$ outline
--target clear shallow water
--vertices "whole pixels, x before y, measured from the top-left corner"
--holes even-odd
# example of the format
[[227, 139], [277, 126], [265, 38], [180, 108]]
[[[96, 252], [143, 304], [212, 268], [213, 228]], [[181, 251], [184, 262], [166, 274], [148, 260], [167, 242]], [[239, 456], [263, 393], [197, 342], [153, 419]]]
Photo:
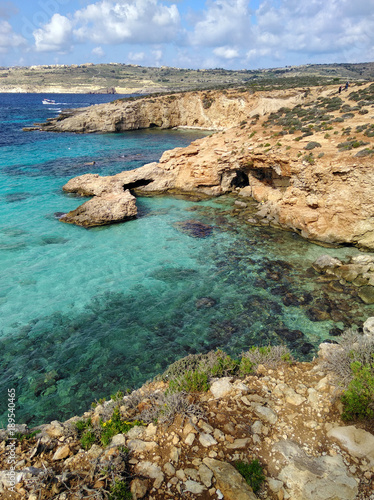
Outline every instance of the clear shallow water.
[[[220, 347], [236, 355], [251, 345], [285, 342], [301, 357], [313, 354], [313, 347], [328, 336], [329, 329], [363, 319], [370, 314], [356, 301], [349, 300], [350, 318], [342, 311], [339, 321], [312, 321], [306, 310], [318, 300], [325, 300], [326, 291], [307, 270], [315, 259], [323, 253], [344, 257], [358, 252], [353, 249], [328, 250], [308, 243], [292, 233], [251, 227], [238, 221], [232, 213], [233, 201], [230, 197], [198, 203], [166, 197], [138, 199], [139, 217], [127, 223], [88, 230], [59, 222], [53, 214], [74, 209], [83, 200], [64, 195], [60, 188], [69, 178], [90, 171], [106, 175], [133, 168], [158, 159], [164, 150], [186, 145], [204, 134], [188, 131], [144, 131], [102, 135], [49, 134], [37, 132], [24, 133], [22, 127], [53, 115], [54, 111], [43, 106], [39, 95], [1, 95], [0, 100], [0, 207], [2, 216], [0, 222], [0, 382], [2, 395], [15, 386], [18, 400], [18, 423], [36, 424], [54, 419], [63, 419], [86, 410], [92, 401], [117, 391], [138, 386], [179, 357]], [[45, 95], [68, 107], [111, 100], [111, 96]], [[213, 228], [199, 239], [182, 229], [181, 223], [190, 220], [201, 222]], [[347, 309], [347, 297], [341, 295], [329, 297], [343, 311]], [[0, 411], [0, 427], [6, 423], [4, 399]], [[305, 297], [305, 305], [295, 304], [295, 297]], [[84, 164], [96, 160], [94, 167]]]

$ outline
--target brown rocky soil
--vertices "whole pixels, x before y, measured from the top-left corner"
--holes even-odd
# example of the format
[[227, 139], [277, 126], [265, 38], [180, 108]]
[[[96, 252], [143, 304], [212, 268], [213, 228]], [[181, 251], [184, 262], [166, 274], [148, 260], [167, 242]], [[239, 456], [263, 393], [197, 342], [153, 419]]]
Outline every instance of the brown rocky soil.
[[[7, 487], [6, 477], [9, 440], [3, 430], [0, 460], [0, 482], [1, 499], [55, 499], [110, 498], [108, 492], [115, 478], [126, 479], [135, 498], [162, 500], [168, 498], [193, 499], [224, 499], [315, 500], [352, 499], [369, 500], [374, 498], [374, 440], [372, 422], [348, 423], [341, 420], [341, 406], [333, 380], [323, 363], [332, 345], [323, 343], [319, 358], [309, 363], [282, 364], [276, 368], [259, 365], [255, 374], [242, 378], [225, 377], [213, 380], [209, 391], [187, 395], [188, 405], [184, 411], [144, 426], [133, 427], [128, 433], [115, 436], [107, 447], [95, 443], [89, 450], [82, 449], [74, 421], [91, 418], [93, 424], [108, 420], [115, 404], [120, 405], [122, 419], [133, 420], [150, 411], [154, 397], [168, 386], [163, 382], [153, 382], [115, 403], [110, 401], [64, 423], [54, 422], [40, 427], [41, 433], [34, 438], [19, 442], [16, 448], [18, 479], [14, 494]], [[238, 460], [249, 462], [259, 459], [266, 479], [255, 496], [233, 466]]]

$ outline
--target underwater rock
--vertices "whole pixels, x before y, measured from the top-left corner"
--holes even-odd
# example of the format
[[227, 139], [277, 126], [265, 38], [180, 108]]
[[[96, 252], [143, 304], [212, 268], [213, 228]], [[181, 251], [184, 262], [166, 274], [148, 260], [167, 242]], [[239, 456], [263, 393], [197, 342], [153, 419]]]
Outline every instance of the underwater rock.
[[164, 268], [157, 269], [151, 274], [152, 278], [171, 283], [177, 282], [181, 280], [188, 280], [193, 279], [198, 276], [198, 271], [194, 269], [185, 268], [181, 267], [173, 268], [175, 267], [162, 267]]
[[5, 195], [4, 197], [6, 202], [8, 203], [12, 203], [19, 202], [25, 200], [30, 197], [34, 195], [33, 194], [28, 192], [19, 192], [17, 193], [10, 193]]
[[359, 288], [358, 295], [365, 304], [374, 304], [374, 286], [366, 285]]
[[42, 240], [42, 245], [60, 244], [64, 244], [68, 242], [69, 242], [69, 240], [65, 238], [56, 236], [51, 236], [49, 237], [43, 237]]
[[342, 335], [343, 331], [343, 330], [337, 327], [334, 327], [329, 330], [329, 335], [334, 336], [338, 336]]
[[54, 218], [59, 219], [67, 214], [65, 213], [67, 212], [55, 212], [54, 214]]
[[199, 299], [197, 299], [195, 304], [197, 309], [204, 308], [209, 308], [215, 306], [217, 302], [216, 300], [210, 297], [203, 297]]
[[306, 310], [306, 314], [309, 319], [314, 322], [321, 321], [326, 321], [331, 319], [330, 314], [326, 311], [321, 310], [316, 307], [312, 307]]
[[196, 220], [190, 219], [192, 220], [187, 220], [182, 222], [178, 222], [173, 225], [180, 231], [192, 237], [199, 238], [204, 238], [208, 237], [212, 234], [213, 228], [212, 226], [203, 223]]
[[304, 333], [298, 330], [292, 330], [285, 328], [278, 328], [280, 329], [275, 329], [275, 332], [281, 337], [290, 342], [294, 342], [304, 337]]
[[313, 344], [312, 344], [308, 342], [303, 342], [299, 349], [300, 352], [305, 355], [310, 353], [314, 348]]

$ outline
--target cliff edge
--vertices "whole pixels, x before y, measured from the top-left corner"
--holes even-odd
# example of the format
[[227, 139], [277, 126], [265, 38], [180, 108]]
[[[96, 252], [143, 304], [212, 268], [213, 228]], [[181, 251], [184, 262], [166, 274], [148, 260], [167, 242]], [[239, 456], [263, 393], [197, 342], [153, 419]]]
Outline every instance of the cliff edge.
[[[101, 177], [96, 174], [87, 174], [70, 180], [63, 189], [68, 192], [99, 198], [103, 193], [131, 191], [134, 195], [153, 195], [163, 193], [202, 196], [216, 196], [232, 192], [245, 206], [246, 198], [252, 198], [259, 202], [257, 214], [248, 217], [248, 223], [267, 224], [295, 231], [308, 239], [329, 244], [351, 244], [367, 250], [374, 250], [374, 217], [373, 124], [374, 84], [366, 84], [339, 93], [336, 88], [299, 89], [288, 93], [278, 92], [252, 94], [237, 92], [199, 92], [130, 101], [121, 101], [77, 111], [70, 116], [61, 115], [39, 128], [43, 130], [87, 132], [120, 131], [153, 126], [164, 128], [179, 126], [192, 126], [217, 129], [213, 135], [193, 142], [190, 146], [165, 152], [159, 162], [146, 165], [133, 171], [125, 171], [111, 177]], [[62, 221], [76, 223], [75, 212], [70, 212]]]

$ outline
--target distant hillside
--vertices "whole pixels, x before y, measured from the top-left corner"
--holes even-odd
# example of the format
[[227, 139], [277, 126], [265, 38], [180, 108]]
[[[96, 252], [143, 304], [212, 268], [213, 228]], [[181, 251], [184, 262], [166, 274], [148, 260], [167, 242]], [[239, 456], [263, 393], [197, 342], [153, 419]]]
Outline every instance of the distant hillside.
[[326, 84], [340, 84], [347, 80], [354, 81], [374, 81], [374, 62], [354, 64], [330, 64], [291, 66], [282, 68], [232, 71], [223, 69], [201, 70], [182, 69], [167, 67], [145, 67], [116, 63], [95, 65], [91, 63], [70, 66], [62, 65], [19, 67], [0, 67], [0, 92], [73, 93], [105, 92], [105, 89], [114, 88], [118, 94], [146, 93], [221, 88], [233, 86], [243, 86], [258, 89], [285, 88]]

